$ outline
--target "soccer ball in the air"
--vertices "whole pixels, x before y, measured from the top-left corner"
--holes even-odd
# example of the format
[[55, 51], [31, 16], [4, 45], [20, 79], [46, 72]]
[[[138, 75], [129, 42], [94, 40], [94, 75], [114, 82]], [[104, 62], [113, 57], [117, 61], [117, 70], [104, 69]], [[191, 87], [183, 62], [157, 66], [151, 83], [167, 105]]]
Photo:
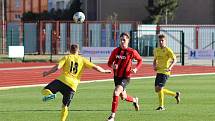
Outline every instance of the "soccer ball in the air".
[[76, 12], [73, 16], [73, 21], [74, 19], [75, 23], [83, 23], [85, 19], [85, 16], [83, 12]]

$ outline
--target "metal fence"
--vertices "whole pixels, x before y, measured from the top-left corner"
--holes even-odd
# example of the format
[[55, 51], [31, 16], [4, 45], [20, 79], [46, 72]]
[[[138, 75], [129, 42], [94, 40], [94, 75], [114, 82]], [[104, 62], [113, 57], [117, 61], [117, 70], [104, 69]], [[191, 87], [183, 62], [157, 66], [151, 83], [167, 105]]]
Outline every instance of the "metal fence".
[[183, 63], [184, 59], [183, 61], [184, 56], [183, 56], [184, 51], [183, 47], [184, 48], [183, 44], [184, 40], [184, 33], [183, 31], [171, 30], [135, 30], [136, 31], [131, 31], [132, 39], [130, 44], [131, 44], [130, 46], [138, 51], [140, 54], [141, 55], [146, 57], [153, 56], [153, 49], [157, 47], [158, 45], [157, 38], [157, 34], [163, 34], [166, 36], [167, 40], [167, 46], [171, 48], [176, 54], [179, 61], [177, 62]]
[[86, 22], [83, 24], [78, 24], [70, 22], [64, 21], [41, 21], [36, 23], [25, 23], [21, 24], [15, 23], [11, 23], [7, 24], [6, 44], [4, 46], [1, 39], [2, 54], [6, 54], [8, 51], [8, 46], [13, 45], [25, 45], [25, 54], [51, 54], [49, 53], [57, 54], [61, 54], [66, 53], [69, 49], [69, 45], [72, 43], [78, 43], [82, 49], [83, 46], [98, 47], [111, 47], [119, 45], [118, 39], [121, 32], [128, 32], [132, 30], [137, 26], [138, 22], [117, 22], [113, 23], [109, 22]]
[[[163, 31], [173, 31], [171, 30], [178, 31], [183, 31], [185, 34], [185, 52], [187, 52], [189, 48], [190, 49], [211, 49], [212, 47], [212, 41], [214, 40], [213, 36], [215, 32], [215, 25], [160, 25], [160, 30]], [[174, 48], [175, 44], [170, 44], [171, 47]], [[175, 36], [171, 36], [170, 38], [174, 39]]]
[[166, 34], [168, 41], [168, 46], [176, 53], [180, 56], [182, 49], [181, 32], [185, 33], [184, 34], [184, 49], [185, 55], [188, 51], [188, 49], [211, 49], [213, 46], [215, 34], [215, 25], [160, 25], [156, 27], [156, 30], [152, 30], [153, 35], [147, 34], [142, 34], [149, 30], [138, 29], [139, 22], [133, 21], [122, 21], [112, 22], [104, 21], [100, 22], [96, 21], [87, 21], [83, 24], [79, 24], [73, 23], [69, 21], [39, 21], [35, 23], [31, 22], [21, 23], [8, 23], [6, 28], [6, 36], [5, 41], [2, 34], [2, 29], [0, 29], [0, 54], [5, 56], [8, 52], [8, 46], [13, 45], [22, 45], [26, 48], [24, 49], [26, 55], [32, 54], [47, 55], [53, 54], [54, 55], [66, 54], [68, 52], [71, 43], [78, 43], [82, 49], [83, 46], [90, 47], [115, 47], [119, 45], [119, 37], [120, 33], [125, 32], [131, 32], [131, 46], [138, 50], [139, 53], [143, 56], [153, 56], [152, 50], [156, 47], [157, 39], [156, 34], [161, 33]]

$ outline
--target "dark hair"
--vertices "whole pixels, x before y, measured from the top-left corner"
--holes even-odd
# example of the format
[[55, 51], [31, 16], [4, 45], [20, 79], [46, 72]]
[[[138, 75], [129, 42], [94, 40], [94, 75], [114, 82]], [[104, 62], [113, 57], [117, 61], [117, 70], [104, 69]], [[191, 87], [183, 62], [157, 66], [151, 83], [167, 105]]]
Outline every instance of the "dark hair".
[[159, 39], [164, 38], [165, 38], [167, 37], [163, 34], [159, 34], [158, 37]]
[[125, 32], [124, 32], [120, 34], [120, 37], [124, 36], [124, 35], [128, 37], [129, 40], [130, 38], [130, 37], [129, 33]]
[[72, 53], [73, 52], [77, 52], [77, 51], [79, 48], [78, 44], [72, 44], [70, 49]]

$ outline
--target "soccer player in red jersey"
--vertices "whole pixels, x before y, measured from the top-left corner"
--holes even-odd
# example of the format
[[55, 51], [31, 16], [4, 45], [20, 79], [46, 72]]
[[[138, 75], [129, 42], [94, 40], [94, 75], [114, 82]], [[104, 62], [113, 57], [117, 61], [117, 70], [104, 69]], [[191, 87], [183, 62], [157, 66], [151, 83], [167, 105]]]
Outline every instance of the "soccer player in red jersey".
[[[116, 111], [117, 111], [118, 104], [119, 100], [119, 95], [123, 101], [124, 100], [128, 102], [133, 102], [135, 109], [137, 112], [139, 109], [138, 99], [137, 97], [135, 98], [127, 94], [125, 89], [130, 80], [131, 71], [133, 74], [134, 72], [135, 74], [142, 64], [142, 59], [141, 57], [136, 50], [129, 47], [128, 46], [130, 39], [130, 37], [128, 33], [122, 33], [120, 36], [120, 47], [115, 48], [112, 52], [109, 58], [108, 62], [108, 66], [112, 68], [113, 68], [114, 76], [115, 90], [114, 88], [113, 95], [112, 108], [112, 112], [109, 118], [108, 117], [108, 121], [114, 121]], [[137, 62], [136, 67], [132, 69], [132, 61], [133, 59], [137, 60]]]

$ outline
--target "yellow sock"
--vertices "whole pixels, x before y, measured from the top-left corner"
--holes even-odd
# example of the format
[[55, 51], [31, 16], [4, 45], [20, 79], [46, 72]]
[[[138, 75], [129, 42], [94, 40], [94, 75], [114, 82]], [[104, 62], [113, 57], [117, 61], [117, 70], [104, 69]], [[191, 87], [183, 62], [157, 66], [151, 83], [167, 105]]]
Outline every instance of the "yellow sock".
[[54, 94], [48, 89], [43, 89], [42, 92], [43, 95], [47, 96], [51, 94]]
[[62, 108], [61, 115], [61, 121], [66, 121], [66, 119], [68, 115], [68, 107], [66, 106]]
[[164, 93], [162, 88], [159, 93], [158, 91], [159, 103], [160, 108], [161, 107], [164, 107]]
[[171, 95], [169, 96], [174, 96], [175, 98], [176, 94], [176, 93], [167, 89], [163, 89], [164, 94]]

